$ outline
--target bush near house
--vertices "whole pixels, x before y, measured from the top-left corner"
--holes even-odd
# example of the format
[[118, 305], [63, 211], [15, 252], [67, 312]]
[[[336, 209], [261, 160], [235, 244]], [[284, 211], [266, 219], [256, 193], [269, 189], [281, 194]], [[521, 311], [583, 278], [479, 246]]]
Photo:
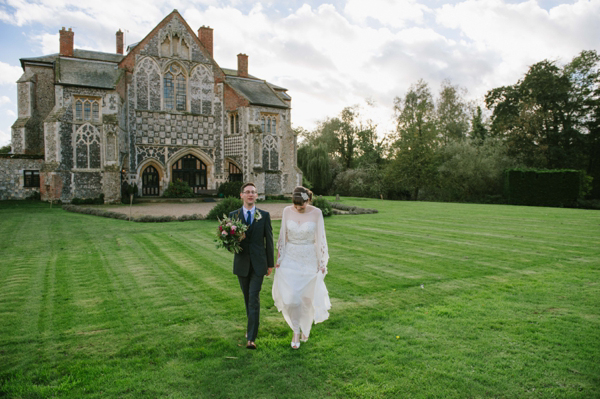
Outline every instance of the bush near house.
[[170, 198], [193, 198], [195, 195], [193, 191], [189, 186], [188, 183], [179, 179], [170, 183], [168, 187], [163, 194], [163, 197]]
[[243, 201], [239, 198], [229, 197], [222, 200], [214, 207], [210, 211], [206, 217], [206, 219], [213, 220], [217, 220], [217, 218], [222, 218], [224, 214], [227, 215], [231, 212], [242, 207]]
[[218, 195], [224, 197], [232, 197], [239, 198], [240, 196], [241, 188], [244, 183], [239, 181], [235, 181], [231, 182], [227, 182], [220, 185], [218, 189]]

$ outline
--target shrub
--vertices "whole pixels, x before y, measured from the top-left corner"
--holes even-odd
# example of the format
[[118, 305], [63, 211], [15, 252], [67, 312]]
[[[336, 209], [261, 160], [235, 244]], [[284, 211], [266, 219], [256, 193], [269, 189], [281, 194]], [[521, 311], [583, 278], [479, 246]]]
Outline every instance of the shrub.
[[240, 196], [241, 188], [243, 184], [243, 182], [238, 181], [234, 181], [232, 182], [227, 182], [220, 185], [218, 189], [218, 194], [223, 197], [232, 197], [239, 198]]
[[25, 198], [28, 200], [33, 200], [37, 201], [41, 199], [41, 195], [39, 191], [33, 191]]
[[222, 218], [223, 214], [227, 215], [231, 212], [238, 209], [243, 206], [243, 201], [239, 198], [229, 197], [222, 200], [214, 207], [211, 210], [206, 217], [206, 219], [217, 220], [217, 218]]
[[313, 184], [306, 178], [304, 174], [303, 173], [302, 182], [302, 186], [310, 190], [314, 189], [313, 188]]
[[313, 205], [321, 210], [324, 217], [331, 216], [333, 213], [333, 209], [331, 205], [326, 199], [321, 196], [319, 196], [314, 199], [312, 203]]
[[338, 174], [334, 181], [334, 193], [346, 196], [376, 198], [380, 198], [385, 192], [383, 171], [377, 165], [371, 165], [353, 169], [348, 169]]
[[485, 202], [490, 198], [496, 198], [503, 195], [503, 176], [504, 170], [515, 167], [515, 161], [508, 156], [508, 147], [502, 142], [497, 140], [489, 139], [482, 142], [478, 142], [470, 140], [452, 141], [439, 150], [438, 184], [427, 188], [425, 199], [438, 201], [473, 202]]
[[195, 195], [193, 191], [189, 186], [188, 183], [179, 179], [170, 183], [167, 189], [163, 192], [163, 197], [170, 198], [193, 198]]
[[77, 197], [75, 197], [71, 200], [71, 204], [76, 205], [100, 205], [104, 204], [104, 194], [102, 193], [96, 198], [86, 198], [82, 199]]
[[124, 181], [121, 187], [121, 202], [125, 204], [129, 204], [130, 202], [130, 194], [134, 194], [134, 201], [135, 203], [135, 199], [138, 195], [138, 188], [137, 183], [136, 183], [132, 185]]
[[524, 169], [513, 169], [505, 171], [505, 187], [506, 195], [509, 204], [541, 206], [576, 206], [579, 199], [582, 199], [582, 181], [585, 175], [584, 171], [574, 170], [546, 170]]

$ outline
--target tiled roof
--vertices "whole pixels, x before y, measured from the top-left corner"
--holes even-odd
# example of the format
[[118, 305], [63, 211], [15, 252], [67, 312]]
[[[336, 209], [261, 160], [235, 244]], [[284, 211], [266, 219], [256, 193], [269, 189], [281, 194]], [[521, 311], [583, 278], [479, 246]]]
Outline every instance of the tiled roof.
[[236, 77], [232, 76], [226, 76], [226, 83], [239, 93], [248, 99], [251, 104], [256, 105], [260, 105], [278, 108], [290, 108], [276, 93], [273, 89], [266, 81], [254, 79]]
[[56, 69], [56, 81], [60, 84], [109, 89], [114, 89], [119, 79], [125, 71], [119, 69], [116, 63], [64, 57], [58, 58]]
[[74, 49], [73, 57], [63, 57], [58, 54], [54, 54], [38, 57], [25, 58], [21, 59], [21, 65], [31, 62], [36, 63], [56, 63], [56, 83], [60, 84], [99, 88], [110, 89], [114, 89], [124, 71], [118, 69], [118, 63], [123, 59], [124, 55], [111, 53]]

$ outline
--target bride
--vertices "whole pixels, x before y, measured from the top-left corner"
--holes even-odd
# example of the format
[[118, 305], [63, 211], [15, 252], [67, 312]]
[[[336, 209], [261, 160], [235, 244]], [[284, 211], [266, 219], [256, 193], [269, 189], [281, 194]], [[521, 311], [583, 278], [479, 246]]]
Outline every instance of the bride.
[[324, 222], [321, 210], [309, 204], [312, 200], [312, 191], [300, 186], [294, 189], [292, 200], [294, 205], [284, 208], [278, 243], [278, 258], [275, 266], [276, 271], [272, 288], [272, 293], [275, 304], [294, 333], [291, 345], [293, 349], [298, 349], [301, 341], [306, 342], [310, 334], [312, 323], [318, 323], [328, 319], [331, 305], [324, 281], [329, 257], [324, 227]]

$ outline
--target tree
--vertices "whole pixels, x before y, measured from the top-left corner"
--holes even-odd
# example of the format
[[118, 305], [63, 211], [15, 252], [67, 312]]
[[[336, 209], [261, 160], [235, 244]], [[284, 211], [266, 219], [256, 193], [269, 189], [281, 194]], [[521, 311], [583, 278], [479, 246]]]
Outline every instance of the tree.
[[305, 178], [313, 184], [313, 191], [319, 194], [326, 194], [333, 181], [331, 160], [330, 159], [325, 145], [321, 144], [320, 146], [314, 147], [306, 145], [302, 146], [298, 149], [298, 166], [303, 172]]
[[391, 170], [388, 174], [400, 184], [411, 189], [413, 200], [418, 199], [419, 190], [432, 182], [435, 176], [435, 149], [437, 145], [435, 123], [435, 109], [433, 99], [428, 86], [423, 80], [419, 80], [416, 84], [411, 86], [404, 99], [396, 97], [394, 101], [394, 108], [396, 113], [397, 125], [396, 140], [394, 144], [396, 150], [395, 159], [390, 165]]
[[0, 154], [9, 154], [11, 150], [11, 145], [8, 145], [0, 147]]
[[444, 201], [455, 201], [486, 202], [494, 198], [501, 198], [503, 191], [503, 173], [506, 169], [518, 166], [514, 160], [508, 156], [506, 144], [498, 139], [489, 138], [485, 140], [454, 140], [439, 149], [438, 183], [432, 191], [430, 199]]
[[[492, 119], [492, 132], [506, 139], [512, 155], [521, 158], [528, 166], [554, 168], [584, 168], [586, 161], [581, 155], [586, 152], [582, 145], [584, 141], [582, 126], [589, 117], [583, 94], [591, 82], [577, 85], [577, 81], [583, 82], [587, 79], [580, 79], [583, 71], [576, 66], [584, 66], [586, 62], [581, 62], [576, 59], [562, 69], [553, 62], [545, 60], [532, 65], [523, 79], [513, 85], [490, 90], [486, 96], [486, 106], [493, 110]], [[589, 61], [587, 67], [582, 69], [589, 71]]]
[[486, 139], [488, 135], [488, 131], [487, 124], [484, 120], [482, 110], [480, 106], [477, 106], [475, 110], [472, 112], [471, 121], [471, 126], [470, 135], [472, 139], [481, 141], [482, 143]]
[[384, 155], [387, 149], [387, 141], [385, 137], [381, 139], [377, 138], [376, 126], [369, 119], [365, 127], [360, 123], [357, 135], [357, 142], [356, 147], [358, 151], [358, 155], [357, 159], [359, 167], [365, 167], [373, 165], [380, 166], [384, 161]]
[[451, 140], [461, 139], [466, 137], [469, 127], [469, 119], [468, 106], [461, 96], [460, 92], [463, 91], [456, 86], [451, 85], [450, 81], [445, 80], [442, 84], [436, 110], [436, 122], [438, 134], [442, 143], [446, 144]]

